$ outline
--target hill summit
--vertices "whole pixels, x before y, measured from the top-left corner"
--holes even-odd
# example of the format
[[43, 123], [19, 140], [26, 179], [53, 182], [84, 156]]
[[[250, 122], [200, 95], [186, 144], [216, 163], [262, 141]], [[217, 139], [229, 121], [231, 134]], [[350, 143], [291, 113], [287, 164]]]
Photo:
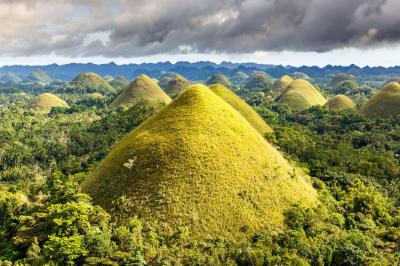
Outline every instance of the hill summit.
[[310, 206], [317, 202], [317, 194], [310, 184], [288, 163], [276, 149], [267, 142], [246, 120], [243, 116], [204, 85], [195, 84], [191, 86], [173, 102], [151, 117], [119, 141], [107, 156], [87, 179], [82, 184], [82, 190], [92, 196], [94, 201], [107, 209], [112, 210], [112, 200], [124, 197], [127, 208], [126, 216], [137, 215], [157, 231], [170, 232], [181, 226], [187, 226], [195, 239], [203, 239], [217, 235], [232, 239], [242, 239], [269, 225], [282, 227], [284, 210], [294, 203]]
[[329, 110], [334, 111], [340, 111], [346, 109], [352, 109], [356, 107], [356, 105], [351, 99], [344, 95], [340, 94], [331, 98], [326, 102], [325, 106], [328, 107]]
[[286, 104], [295, 110], [303, 110], [313, 106], [318, 105], [323, 106], [326, 102], [326, 100], [315, 87], [305, 80], [297, 79], [292, 82], [287, 88], [277, 102], [284, 104]]
[[244, 85], [244, 89], [248, 91], [263, 91], [267, 93], [269, 92], [273, 85], [273, 81], [271, 77], [267, 74], [263, 72], [256, 72], [249, 78], [247, 80]]
[[149, 103], [147, 104], [156, 104], [163, 103], [167, 104], [171, 102], [171, 98], [161, 89], [155, 81], [146, 75], [140, 75], [125, 88], [121, 92], [116, 99], [112, 102], [110, 106], [113, 107], [124, 106], [129, 108], [134, 106], [138, 103], [144, 101]]
[[259, 133], [263, 135], [269, 133], [273, 131], [271, 127], [258, 115], [256, 111], [238, 96], [230, 90], [224, 86], [220, 84], [215, 84], [209, 87], [216, 94], [229, 104], [243, 116]]
[[395, 116], [400, 114], [400, 84], [396, 82], [391, 82], [386, 85], [368, 101], [366, 103], [361, 109], [364, 114], [369, 117], [377, 117], [386, 118], [391, 116]]
[[207, 85], [220, 84], [226, 87], [230, 88], [232, 85], [231, 80], [230, 82], [229, 78], [224, 75], [220, 74], [214, 74], [207, 79], [206, 83]]
[[33, 100], [30, 107], [42, 113], [46, 113], [50, 112], [53, 107], [60, 107], [67, 108], [69, 107], [67, 103], [66, 102], [55, 95], [50, 93], [43, 93], [33, 99]]
[[290, 76], [286, 75], [276, 80], [275, 81], [273, 85], [273, 91], [276, 92], [281, 92], [285, 91], [288, 86], [294, 81]]

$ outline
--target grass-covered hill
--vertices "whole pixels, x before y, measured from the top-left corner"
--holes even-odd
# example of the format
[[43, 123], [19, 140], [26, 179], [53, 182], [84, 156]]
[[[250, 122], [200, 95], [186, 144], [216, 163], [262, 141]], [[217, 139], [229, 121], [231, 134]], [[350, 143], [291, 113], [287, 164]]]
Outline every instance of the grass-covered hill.
[[215, 84], [210, 86], [211, 90], [229, 104], [243, 116], [259, 133], [263, 135], [269, 133], [273, 131], [271, 127], [258, 115], [256, 111], [238, 96], [230, 90], [224, 86], [220, 84]]
[[325, 105], [329, 110], [334, 111], [340, 111], [346, 109], [352, 109], [356, 107], [356, 105], [351, 99], [346, 96], [342, 94], [340, 94], [331, 98], [327, 101]]
[[110, 106], [114, 108], [120, 106], [124, 106], [128, 108], [132, 107], [138, 103], [144, 101], [150, 104], [154, 104], [163, 103], [167, 104], [171, 102], [171, 98], [161, 89], [155, 81], [146, 75], [141, 75], [133, 81], [124, 89], [120, 93]]
[[276, 92], [281, 92], [285, 91], [290, 84], [295, 80], [289, 76], [286, 75], [276, 80], [275, 81], [273, 87], [273, 91]]
[[391, 82], [386, 85], [379, 91], [360, 109], [362, 113], [369, 117], [377, 117], [386, 118], [391, 116], [395, 116], [400, 114], [400, 84], [396, 82]]
[[129, 81], [124, 77], [122, 76], [118, 76], [109, 82], [110, 85], [114, 88], [118, 90], [120, 90], [124, 88], [129, 85]]
[[32, 71], [30, 75], [23, 81], [26, 83], [40, 83], [47, 84], [51, 82], [52, 80], [46, 72], [42, 70], [38, 69], [33, 71]]
[[33, 109], [41, 113], [46, 113], [50, 112], [53, 107], [59, 107], [68, 108], [68, 104], [63, 100], [57, 96], [53, 94], [49, 93], [44, 93], [34, 98], [30, 106]]
[[336, 75], [332, 77], [332, 78], [328, 84], [328, 86], [334, 87], [335, 86], [339, 83], [348, 80], [355, 81], [355, 77], [353, 75], [345, 73], [337, 73]]
[[127, 214], [138, 216], [157, 231], [170, 232], [182, 226], [188, 227], [194, 239], [205, 239], [211, 236], [219, 235], [226, 238], [239, 240], [268, 225], [279, 227], [283, 224], [283, 212], [294, 203], [310, 206], [318, 202], [316, 192], [298, 171], [290, 165], [274, 147], [267, 142], [246, 120], [243, 116], [204, 85], [192, 85], [172, 103], [147, 120], [117, 143], [108, 155], [95, 170], [93, 174], [83, 182], [82, 189], [93, 197], [94, 201], [112, 211], [112, 200], [123, 197]]
[[90, 72], [81, 73], [71, 81], [66, 84], [65, 89], [70, 92], [85, 93], [90, 93], [97, 92], [103, 94], [114, 94], [116, 91], [116, 89], [110, 85], [107, 81], [97, 74]]
[[174, 99], [181, 93], [188, 88], [191, 84], [191, 82], [179, 75], [174, 78], [171, 78], [166, 85], [164, 89], [165, 93], [173, 99]]
[[230, 88], [232, 85], [231, 80], [230, 82], [229, 78], [224, 75], [220, 74], [214, 74], [207, 79], [206, 83], [207, 85], [220, 84], [228, 88]]
[[326, 100], [315, 87], [306, 80], [299, 79], [294, 81], [287, 87], [286, 92], [279, 98], [278, 103], [285, 104], [289, 106], [293, 109], [298, 111], [306, 109], [310, 107], [318, 105], [323, 106], [326, 102]]
[[245, 83], [244, 86], [244, 90], [249, 91], [263, 91], [267, 93], [271, 88], [273, 85], [273, 79], [265, 73], [257, 72], [251, 76]]

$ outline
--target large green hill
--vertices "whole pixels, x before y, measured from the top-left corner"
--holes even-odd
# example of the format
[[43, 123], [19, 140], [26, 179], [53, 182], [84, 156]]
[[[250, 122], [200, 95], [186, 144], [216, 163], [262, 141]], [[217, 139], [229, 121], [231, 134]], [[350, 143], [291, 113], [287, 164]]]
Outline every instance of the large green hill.
[[256, 111], [238, 96], [230, 90], [224, 86], [220, 84], [215, 84], [209, 87], [216, 94], [228, 103], [244, 117], [259, 133], [263, 135], [269, 133], [273, 131], [271, 127], [258, 115]]
[[314, 86], [307, 81], [301, 79], [297, 79], [290, 84], [283, 93], [283, 95], [279, 98], [278, 102], [284, 104], [285, 104], [298, 111], [306, 109], [312, 106], [318, 105], [323, 106], [326, 102], [326, 100]]
[[47, 73], [42, 70], [38, 69], [33, 71], [32, 71], [30, 75], [26, 78], [24, 82], [29, 83], [40, 83], [47, 84], [51, 82], [52, 80], [48, 75]]
[[380, 117], [384, 118], [400, 114], [400, 84], [396, 82], [391, 82], [386, 85], [376, 94], [361, 108], [361, 112], [363, 112], [366, 116], [371, 117]]
[[172, 232], [181, 226], [188, 226], [194, 239], [206, 239], [213, 236], [219, 235], [229, 239], [243, 240], [255, 232], [269, 226], [281, 227], [283, 222], [283, 212], [293, 204], [309, 206], [318, 201], [316, 192], [300, 173], [288, 163], [276, 149], [267, 142], [246, 120], [243, 116], [205, 86], [201, 85], [192, 85], [172, 103], [150, 118], [118, 142], [95, 170], [93, 174], [83, 182], [82, 189], [93, 197], [94, 201], [112, 212], [112, 200], [123, 197], [127, 216], [137, 215], [146, 223], [157, 231]]
[[156, 104], [163, 103], [167, 104], [171, 102], [171, 98], [161, 89], [155, 81], [146, 75], [140, 75], [125, 88], [121, 92], [114, 101], [109, 105], [112, 107], [124, 106], [129, 108], [134, 106], [139, 102], [145, 101], [149, 104]]

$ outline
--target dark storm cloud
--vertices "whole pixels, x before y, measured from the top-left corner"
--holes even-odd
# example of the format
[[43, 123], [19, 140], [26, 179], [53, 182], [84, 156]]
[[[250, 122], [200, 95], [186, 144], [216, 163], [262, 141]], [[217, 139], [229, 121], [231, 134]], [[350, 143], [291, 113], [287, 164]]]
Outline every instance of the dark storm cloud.
[[65, 56], [133, 56], [163, 53], [212, 52], [235, 53], [242, 53], [258, 51], [314, 51], [323, 52], [338, 48], [351, 47], [366, 48], [398, 44], [400, 39], [400, 0], [394, 0], [221, 0], [217, 1], [213, 0], [160, 0], [156, 1], [134, 0], [118, 0], [114, 1], [98, 0], [55, 0], [51, 1], [37, 0], [0, 0], [0, 53], [10, 55], [25, 55], [54, 53]]

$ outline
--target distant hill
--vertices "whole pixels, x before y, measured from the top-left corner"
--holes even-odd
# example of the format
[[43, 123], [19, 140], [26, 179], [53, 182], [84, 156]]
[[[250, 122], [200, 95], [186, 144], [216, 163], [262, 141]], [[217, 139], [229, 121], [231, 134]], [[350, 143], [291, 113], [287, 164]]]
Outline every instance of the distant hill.
[[258, 115], [256, 111], [238, 96], [230, 90], [224, 86], [220, 84], [215, 84], [210, 86], [211, 90], [225, 101], [228, 103], [244, 117], [260, 134], [264, 136], [264, 134], [269, 133], [273, 131], [271, 127]]
[[117, 77], [108, 83], [112, 86], [112, 87], [118, 90], [120, 90], [124, 88], [129, 85], [129, 81], [124, 77], [123, 76], [119, 76]]
[[230, 88], [232, 85], [231, 80], [230, 82], [229, 78], [224, 75], [220, 74], [216, 74], [209, 77], [206, 82], [207, 85], [220, 84], [228, 88]]
[[356, 105], [351, 99], [344, 95], [340, 94], [331, 98], [327, 101], [325, 105], [329, 110], [334, 111], [340, 111], [346, 109], [353, 109], [357, 106]]
[[264, 73], [263, 73], [258, 72], [253, 75], [246, 81], [244, 85], [244, 89], [248, 91], [263, 91], [267, 93], [269, 92], [273, 85], [273, 80], [271, 77]]
[[34, 109], [39, 112], [42, 113], [49, 113], [53, 107], [59, 107], [68, 108], [68, 104], [63, 100], [55, 95], [50, 93], [44, 93], [34, 98], [30, 106], [30, 108]]
[[24, 80], [24, 83], [40, 83], [47, 84], [51, 83], [52, 80], [45, 71], [38, 69], [33, 71], [32, 71], [30, 75]]
[[377, 117], [386, 118], [391, 116], [395, 116], [400, 114], [400, 84], [396, 82], [392, 82], [387, 84], [380, 90], [360, 109], [362, 113], [369, 117]]
[[70, 91], [85, 93], [90, 93], [97, 92], [103, 94], [111, 94], [116, 93], [116, 89], [112, 87], [109, 83], [96, 73], [90, 73], [83, 72], [85, 73], [81, 73], [70, 82], [65, 85], [65, 90]]
[[301, 72], [295, 72], [290, 75], [295, 79], [299, 79], [310, 80], [311, 78], [310, 76], [305, 73]]
[[163, 103], [167, 104], [171, 102], [171, 98], [161, 89], [155, 81], [146, 75], [140, 75], [125, 88], [121, 92], [117, 97], [109, 106], [114, 108], [120, 106], [124, 106], [129, 108], [142, 101], [148, 102], [149, 104], [154, 103], [154, 104]]
[[284, 218], [283, 213], [292, 203], [311, 207], [318, 202], [316, 192], [298, 171], [288, 163], [276, 149], [271, 145], [235, 110], [227, 103], [203, 85], [192, 85], [172, 103], [150, 118], [119, 141], [108, 155], [88, 178], [82, 183], [82, 190], [92, 196], [94, 201], [113, 213], [112, 201], [124, 196], [127, 209], [118, 215], [127, 217], [138, 215], [144, 223], [158, 232], [170, 232], [181, 226], [188, 226], [193, 239], [204, 240], [218, 235], [230, 240], [240, 240], [267, 226], [282, 227]]
[[243, 85], [249, 77], [249, 75], [242, 71], [239, 71], [235, 73], [232, 79], [233, 82], [237, 85]]
[[318, 105], [323, 106], [326, 102], [326, 100], [315, 87], [305, 80], [297, 79], [292, 82], [287, 88], [283, 95], [279, 98], [278, 103], [285, 104], [298, 111], [306, 109], [313, 106]]
[[0, 83], [6, 84], [9, 85], [13, 85], [18, 84], [23, 80], [20, 77], [13, 73], [9, 72], [2, 75], [0, 75]]
[[328, 84], [328, 86], [329, 86], [333, 87], [338, 85], [340, 82], [347, 81], [351, 81], [355, 82], [355, 77], [353, 75], [345, 73], [338, 73], [332, 78]]
[[164, 88], [165, 93], [173, 99], [174, 99], [187, 88], [191, 85], [191, 82], [179, 75], [174, 78], [171, 78]]

